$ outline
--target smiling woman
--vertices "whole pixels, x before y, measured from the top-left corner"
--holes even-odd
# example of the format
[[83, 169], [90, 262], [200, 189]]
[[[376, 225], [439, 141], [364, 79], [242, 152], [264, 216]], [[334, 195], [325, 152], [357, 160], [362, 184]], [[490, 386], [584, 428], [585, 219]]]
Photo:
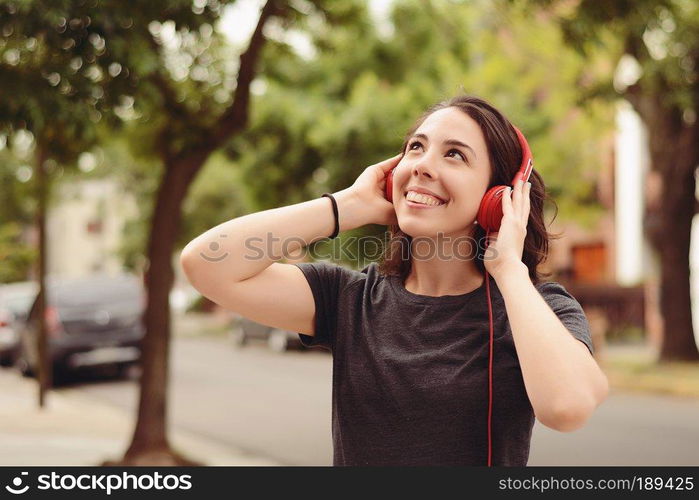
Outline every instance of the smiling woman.
[[[608, 393], [608, 381], [595, 362], [588, 322], [580, 305], [558, 282], [543, 283], [538, 266], [547, 255], [549, 236], [543, 221], [544, 181], [536, 171], [524, 136], [496, 109], [478, 97], [459, 96], [430, 108], [407, 134], [400, 154], [366, 168], [349, 188], [310, 201], [251, 214], [219, 224], [189, 243], [182, 252], [181, 264], [194, 287], [215, 302], [261, 324], [297, 332], [304, 345], [325, 347], [333, 353], [332, 418], [335, 465], [527, 465], [534, 419], [562, 433], [581, 428]], [[360, 271], [326, 262], [276, 263], [311, 242], [368, 224], [389, 225], [392, 238], [381, 264], [372, 263]], [[483, 198], [502, 211], [496, 230], [480, 219]], [[472, 243], [485, 234], [481, 222], [490, 229], [487, 253]], [[501, 197], [490, 197], [493, 188]]]
[[[468, 261], [474, 265], [466, 271], [470, 276], [485, 273], [484, 260], [477, 257], [478, 243], [485, 241], [486, 231], [475, 223], [475, 216], [483, 193], [493, 186], [509, 184], [517, 171], [522, 153], [515, 132], [501, 113], [486, 101], [475, 96], [461, 95], [432, 106], [416, 121], [406, 135], [401, 149], [404, 155], [394, 172], [398, 189], [403, 178], [411, 178], [412, 182], [403, 192], [406, 201], [414, 201], [408, 194], [408, 189], [434, 195], [448, 203], [446, 192], [426, 189], [428, 185], [450, 186], [461, 191], [456, 200], [442, 208], [452, 210], [444, 216], [454, 222], [447, 225], [431, 217], [427, 222], [434, 227], [420, 229], [420, 221], [406, 221], [389, 226], [389, 244], [379, 266], [380, 272], [409, 281], [413, 261], [402, 257], [411, 246], [412, 239], [421, 234], [435, 232], [435, 224], [446, 235], [457, 231], [468, 236], [473, 250]], [[527, 231], [521, 260], [527, 266], [532, 283], [537, 283], [550, 276], [537, 267], [547, 258], [550, 240], [557, 237], [548, 233], [543, 218], [544, 203], [549, 202], [555, 208], [555, 201], [547, 196], [545, 184], [539, 173], [534, 169], [531, 174], [530, 211], [527, 223]], [[416, 181], [420, 176], [411, 174], [410, 167], [419, 162], [423, 180]], [[453, 136], [456, 130], [462, 131], [461, 140]], [[396, 213], [400, 214], [401, 202], [396, 204]], [[409, 208], [423, 208], [404, 203]]]

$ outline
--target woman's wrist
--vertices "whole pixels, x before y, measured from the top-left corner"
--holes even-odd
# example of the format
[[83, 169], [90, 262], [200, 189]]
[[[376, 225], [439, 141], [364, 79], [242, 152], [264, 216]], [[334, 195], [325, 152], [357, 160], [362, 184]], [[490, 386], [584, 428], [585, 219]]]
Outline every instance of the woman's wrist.
[[363, 207], [355, 193], [349, 188], [332, 193], [337, 203], [339, 220], [339, 231], [341, 232], [357, 228], [367, 224], [364, 213], [366, 207]]
[[512, 260], [502, 265], [497, 272], [491, 274], [498, 284], [498, 287], [502, 289], [508, 286], [513, 281], [518, 281], [522, 279], [529, 279], [529, 268], [520, 260]]

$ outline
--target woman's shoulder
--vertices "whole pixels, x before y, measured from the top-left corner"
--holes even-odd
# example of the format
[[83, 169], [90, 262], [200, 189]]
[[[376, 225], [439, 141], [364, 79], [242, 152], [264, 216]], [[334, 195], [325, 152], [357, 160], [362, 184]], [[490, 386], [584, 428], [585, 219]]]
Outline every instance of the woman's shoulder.
[[573, 300], [577, 302], [574, 296], [566, 289], [564, 285], [558, 282], [554, 281], [543, 281], [536, 284], [535, 287], [542, 295], [546, 297], [553, 296], [559, 296], [566, 297]]
[[591, 338], [590, 326], [583, 308], [576, 298], [561, 283], [555, 282], [542, 282], [535, 286], [542, 296], [567, 329], [578, 339], [585, 343], [591, 353], [595, 352], [594, 351]]
[[552, 309], [559, 317], [563, 316], [576, 317], [581, 321], [586, 321], [584, 311], [582, 306], [576, 298], [567, 290], [563, 284], [553, 281], [538, 283], [536, 287], [539, 292]]

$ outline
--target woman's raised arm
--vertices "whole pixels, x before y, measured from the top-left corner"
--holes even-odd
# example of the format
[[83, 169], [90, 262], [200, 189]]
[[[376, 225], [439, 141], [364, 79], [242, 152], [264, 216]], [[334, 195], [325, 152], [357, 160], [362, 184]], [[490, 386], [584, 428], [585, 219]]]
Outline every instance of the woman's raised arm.
[[[335, 224], [331, 200], [325, 197], [292, 205], [263, 211], [239, 217], [223, 223], [207, 231], [187, 244], [181, 254], [180, 261], [188, 280], [200, 293], [221, 306], [259, 323], [312, 335], [315, 309], [312, 293], [303, 273], [296, 266], [276, 262], [311, 243], [331, 235]], [[392, 205], [383, 196], [385, 174], [400, 160], [400, 155], [366, 168], [352, 186], [334, 194], [338, 207], [340, 232], [371, 223], [390, 223], [396, 220]]]

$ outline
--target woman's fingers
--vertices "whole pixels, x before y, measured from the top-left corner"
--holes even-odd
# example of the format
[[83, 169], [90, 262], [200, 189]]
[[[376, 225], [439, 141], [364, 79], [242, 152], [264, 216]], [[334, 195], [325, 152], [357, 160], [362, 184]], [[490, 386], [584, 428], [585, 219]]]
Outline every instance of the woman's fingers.
[[511, 187], [508, 186], [503, 194], [502, 201], [503, 217], [508, 216], [513, 213], [513, 209], [511, 195], [512, 191]]
[[513, 200], [513, 206], [517, 214], [521, 214], [522, 200], [522, 189], [523, 181], [520, 179], [518, 179], [514, 186], [513, 195], [512, 202]]
[[523, 219], [522, 221], [525, 226], [527, 225], [530, 211], [531, 182], [525, 183], [523, 202], [523, 211], [522, 215]]
[[530, 210], [531, 183], [518, 180], [515, 184], [514, 190], [509, 185], [503, 194], [502, 205], [503, 217], [508, 216], [518, 217], [525, 226], [528, 222]]
[[400, 153], [395, 156], [382, 161], [372, 166], [380, 169], [382, 172], [386, 173], [398, 164], [404, 153]]

